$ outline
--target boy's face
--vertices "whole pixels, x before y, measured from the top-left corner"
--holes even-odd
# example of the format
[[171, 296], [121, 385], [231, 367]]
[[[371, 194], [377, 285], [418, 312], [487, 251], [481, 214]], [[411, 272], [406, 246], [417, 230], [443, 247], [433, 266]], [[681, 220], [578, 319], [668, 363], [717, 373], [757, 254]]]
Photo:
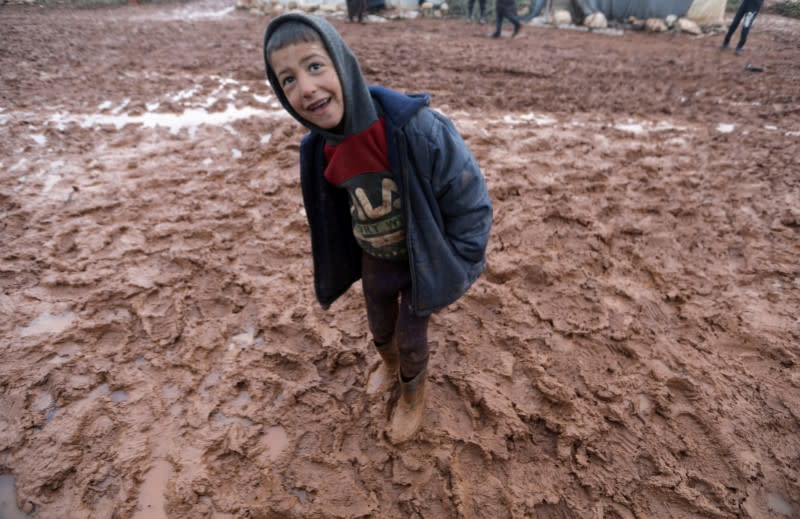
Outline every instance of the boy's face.
[[344, 102], [341, 85], [334, 65], [322, 42], [301, 42], [273, 51], [270, 56], [270, 62], [280, 85], [289, 103], [302, 118], [323, 129], [332, 129], [342, 121], [344, 114]]

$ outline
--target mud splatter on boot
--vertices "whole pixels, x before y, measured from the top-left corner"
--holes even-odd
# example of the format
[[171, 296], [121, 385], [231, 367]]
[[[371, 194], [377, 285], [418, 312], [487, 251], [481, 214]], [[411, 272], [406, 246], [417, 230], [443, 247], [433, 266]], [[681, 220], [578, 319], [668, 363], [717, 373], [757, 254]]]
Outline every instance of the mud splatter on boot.
[[424, 412], [425, 402], [427, 394], [427, 386], [426, 382], [427, 368], [423, 370], [409, 381], [405, 381], [399, 376], [401, 388], [399, 399], [390, 423], [388, 434], [390, 441], [395, 444], [400, 444], [413, 438], [421, 428]]
[[366, 387], [366, 393], [369, 395], [381, 394], [389, 391], [393, 387], [397, 380], [399, 375], [399, 352], [395, 341], [393, 338], [389, 343], [379, 346], [375, 343], [375, 347], [380, 356], [382, 361], [374, 371], [369, 376]]

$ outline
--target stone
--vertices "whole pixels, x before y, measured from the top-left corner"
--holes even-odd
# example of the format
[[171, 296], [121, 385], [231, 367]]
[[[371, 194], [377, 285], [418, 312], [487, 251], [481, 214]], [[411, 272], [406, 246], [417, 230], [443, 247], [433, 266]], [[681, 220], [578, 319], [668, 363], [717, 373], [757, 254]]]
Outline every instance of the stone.
[[680, 18], [677, 22], [677, 27], [680, 31], [685, 32], [691, 34], [698, 35], [702, 34], [702, 31], [698, 24], [691, 20], [686, 18]]
[[645, 23], [645, 29], [651, 32], [666, 32], [668, 29], [665, 21], [659, 18], [648, 18]]
[[550, 20], [552, 24], [557, 25], [567, 25], [572, 23], [572, 17], [569, 11], [565, 9], [555, 9], [551, 14]]
[[606, 18], [603, 13], [598, 11], [591, 14], [587, 16], [584, 20], [583, 25], [595, 29], [604, 29], [608, 27], [608, 23]]

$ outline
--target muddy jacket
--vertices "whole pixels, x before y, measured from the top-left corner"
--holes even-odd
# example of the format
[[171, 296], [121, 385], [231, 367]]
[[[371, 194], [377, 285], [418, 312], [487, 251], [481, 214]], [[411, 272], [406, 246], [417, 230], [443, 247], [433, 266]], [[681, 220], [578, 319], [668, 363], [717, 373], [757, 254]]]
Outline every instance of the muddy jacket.
[[[485, 267], [485, 253], [492, 220], [492, 208], [483, 176], [470, 152], [450, 120], [427, 107], [429, 100], [428, 95], [408, 96], [374, 85], [368, 89], [384, 116], [390, 168], [402, 198], [412, 284], [412, 308], [417, 315], [427, 315], [455, 301], [469, 288]], [[322, 305], [328, 306], [361, 277], [361, 249], [354, 238], [347, 191], [335, 187], [324, 178], [325, 159], [323, 153], [324, 137], [316, 131], [303, 138], [301, 146], [301, 181], [305, 207], [310, 227], [316, 296]]]

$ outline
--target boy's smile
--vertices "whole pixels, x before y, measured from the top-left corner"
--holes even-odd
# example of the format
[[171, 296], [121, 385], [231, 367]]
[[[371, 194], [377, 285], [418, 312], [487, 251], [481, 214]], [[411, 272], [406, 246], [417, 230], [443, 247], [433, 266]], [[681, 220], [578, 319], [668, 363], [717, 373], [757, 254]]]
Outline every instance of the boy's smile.
[[336, 127], [342, 121], [344, 114], [344, 102], [341, 84], [334, 65], [322, 42], [300, 42], [271, 52], [270, 62], [288, 102], [301, 117], [316, 126], [329, 130]]

